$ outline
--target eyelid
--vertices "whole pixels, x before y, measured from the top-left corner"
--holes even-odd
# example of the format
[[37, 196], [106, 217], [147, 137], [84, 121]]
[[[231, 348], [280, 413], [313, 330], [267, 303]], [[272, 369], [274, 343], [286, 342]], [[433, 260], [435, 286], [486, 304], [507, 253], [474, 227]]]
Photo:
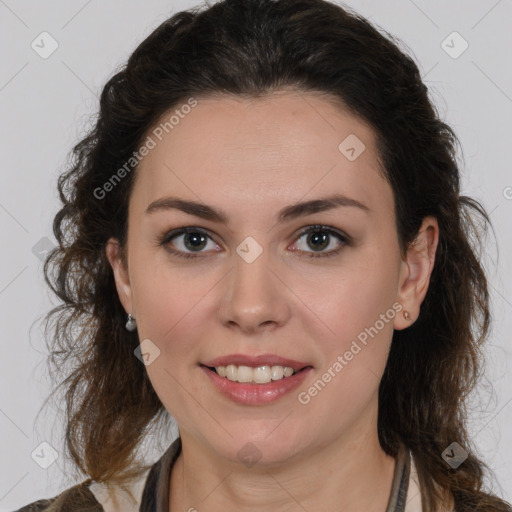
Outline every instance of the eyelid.
[[[342, 247], [325, 252], [306, 251], [298, 250], [297, 252], [305, 253], [306, 257], [319, 258], [333, 256], [339, 253], [343, 247], [352, 244], [352, 238], [344, 232], [336, 228], [322, 224], [308, 225], [300, 229], [298, 233], [294, 236], [294, 245], [303, 235], [317, 231], [323, 231], [327, 233], [331, 236], [337, 237]], [[176, 249], [172, 249], [167, 246], [173, 239], [188, 233], [198, 233], [202, 234], [218, 245], [215, 239], [216, 236], [209, 230], [204, 228], [193, 226], [183, 226], [171, 230], [165, 233], [158, 241], [158, 245], [165, 246], [167, 251], [179, 257], [191, 259], [196, 259], [206, 257], [207, 252], [184, 252]]]
[[[163, 236], [158, 238], [157, 245], [167, 246], [173, 239], [188, 233], [198, 233], [203, 235], [212, 240], [215, 244], [219, 245], [215, 240], [215, 235], [210, 231], [204, 228], [193, 226], [181, 226], [183, 227], [176, 228], [166, 232]], [[181, 251], [168, 249], [169, 252], [179, 254], [187, 254], [196, 255], [193, 257], [202, 257], [202, 255], [207, 253], [192, 253], [184, 253]]]
[[333, 227], [323, 224], [314, 224], [306, 226], [299, 231], [297, 237], [301, 236], [306, 233], [313, 232], [316, 230], [328, 232], [328, 233], [337, 235], [338, 237], [347, 243], [351, 242], [351, 237], [343, 231]]
[[339, 255], [343, 248], [352, 244], [352, 238], [344, 232], [335, 228], [322, 224], [316, 224], [307, 226], [301, 229], [299, 233], [295, 238], [295, 243], [306, 234], [317, 232], [323, 232], [328, 233], [329, 236], [335, 236], [339, 241], [339, 246], [336, 248], [326, 252], [320, 251], [321, 252], [311, 251], [299, 251], [305, 254], [305, 257], [312, 259], [321, 259]]

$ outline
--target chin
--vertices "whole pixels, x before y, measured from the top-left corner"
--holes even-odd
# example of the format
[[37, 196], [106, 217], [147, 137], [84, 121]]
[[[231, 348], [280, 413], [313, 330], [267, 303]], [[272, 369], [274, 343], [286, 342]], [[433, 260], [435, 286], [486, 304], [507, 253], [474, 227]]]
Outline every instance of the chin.
[[283, 429], [282, 432], [278, 432], [279, 427], [272, 432], [276, 425], [274, 421], [272, 427], [261, 430], [240, 429], [240, 431], [236, 432], [231, 431], [234, 437], [230, 438], [226, 437], [224, 443], [218, 445], [218, 439], [213, 440], [212, 445], [213, 449], [230, 461], [239, 464], [241, 463], [248, 467], [252, 467], [256, 465], [263, 467], [270, 467], [289, 462], [293, 458], [299, 453], [307, 447], [304, 444], [304, 436], [301, 443], [295, 437], [290, 435], [290, 432]]

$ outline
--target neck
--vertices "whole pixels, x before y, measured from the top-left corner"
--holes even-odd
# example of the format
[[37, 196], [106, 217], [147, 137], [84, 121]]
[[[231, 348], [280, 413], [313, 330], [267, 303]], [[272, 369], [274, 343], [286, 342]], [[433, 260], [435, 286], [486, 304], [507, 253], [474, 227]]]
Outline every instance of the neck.
[[170, 492], [170, 512], [202, 510], [221, 512], [228, 510], [247, 512], [255, 510], [278, 512], [313, 510], [330, 510], [380, 512], [385, 511], [389, 500], [395, 468], [395, 460], [384, 453], [380, 447], [375, 420], [365, 431], [360, 429], [357, 435], [339, 437], [327, 444], [316, 447], [284, 464], [274, 464], [263, 467], [256, 465], [249, 468], [216, 455], [186, 432], [181, 433], [182, 451], [171, 473]]

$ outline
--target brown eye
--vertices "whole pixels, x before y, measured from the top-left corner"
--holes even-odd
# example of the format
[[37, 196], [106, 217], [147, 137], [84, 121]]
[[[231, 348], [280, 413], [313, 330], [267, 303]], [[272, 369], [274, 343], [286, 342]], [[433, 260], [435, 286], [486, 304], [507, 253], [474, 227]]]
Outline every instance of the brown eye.
[[165, 247], [167, 251], [174, 255], [185, 258], [193, 258], [202, 257], [204, 250], [207, 247], [209, 239], [213, 245], [212, 249], [219, 247], [213, 241], [210, 235], [206, 232], [200, 229], [192, 227], [187, 228], [181, 228], [167, 233], [161, 241], [161, 245]]
[[[339, 253], [344, 246], [348, 244], [348, 237], [330, 228], [322, 226], [312, 226], [305, 229], [298, 238], [298, 240], [305, 237], [305, 243], [302, 244], [302, 247], [298, 247], [299, 251], [307, 253], [307, 257], [312, 257], [312, 258], [333, 256]], [[332, 249], [327, 251], [324, 250], [329, 247]], [[309, 252], [308, 247], [313, 250]]]

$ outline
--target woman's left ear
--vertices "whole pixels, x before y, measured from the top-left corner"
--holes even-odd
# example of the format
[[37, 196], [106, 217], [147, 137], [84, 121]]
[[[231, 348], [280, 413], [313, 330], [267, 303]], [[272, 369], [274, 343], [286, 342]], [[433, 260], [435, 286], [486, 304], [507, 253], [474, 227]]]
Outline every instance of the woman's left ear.
[[439, 238], [439, 229], [437, 219], [431, 216], [424, 218], [417, 236], [407, 249], [405, 257], [401, 263], [397, 301], [403, 306], [402, 312], [394, 318], [394, 328], [398, 330], [408, 327], [418, 318], [421, 304], [426, 296], [434, 264]]

